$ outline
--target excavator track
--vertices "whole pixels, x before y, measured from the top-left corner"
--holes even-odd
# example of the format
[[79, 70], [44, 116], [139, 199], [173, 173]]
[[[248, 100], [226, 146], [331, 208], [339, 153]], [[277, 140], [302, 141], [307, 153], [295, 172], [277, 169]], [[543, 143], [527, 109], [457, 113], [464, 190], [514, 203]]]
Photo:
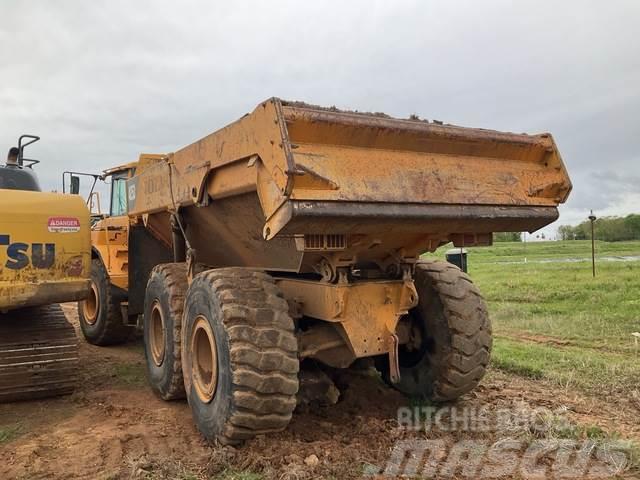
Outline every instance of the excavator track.
[[0, 314], [0, 402], [35, 399], [68, 394], [72, 392], [76, 386], [78, 373], [78, 344], [74, 328], [67, 320], [60, 306], [55, 304], [39, 307], [22, 309]]

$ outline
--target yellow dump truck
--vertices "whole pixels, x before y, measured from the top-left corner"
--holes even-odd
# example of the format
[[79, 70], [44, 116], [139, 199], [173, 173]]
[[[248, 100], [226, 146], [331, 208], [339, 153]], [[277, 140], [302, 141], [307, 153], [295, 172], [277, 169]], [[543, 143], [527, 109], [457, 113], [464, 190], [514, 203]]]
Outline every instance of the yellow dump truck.
[[371, 358], [386, 382], [406, 394], [441, 401], [453, 400], [475, 388], [487, 369], [491, 348], [491, 327], [483, 297], [467, 275], [448, 263], [421, 259], [421, 255], [450, 242], [459, 247], [491, 244], [493, 231], [535, 231], [558, 218], [557, 205], [565, 201], [572, 187], [554, 140], [549, 134], [533, 135], [506, 133], [324, 108], [271, 98], [239, 120], [172, 154], [141, 155], [125, 184], [115, 195], [126, 196], [127, 221], [112, 220], [127, 228], [127, 281], [122, 322], [143, 314], [146, 363], [151, 387], [164, 399], [187, 397], [199, 429], [208, 439], [236, 444], [257, 434], [284, 429], [291, 418], [304, 369], [312, 363], [335, 369], [347, 368], [360, 358]]
[[128, 268], [129, 258], [128, 246], [130, 221], [127, 215], [127, 202], [125, 192], [125, 181], [133, 176], [137, 163], [133, 162], [106, 170], [100, 175], [75, 172], [68, 172], [71, 176], [86, 175], [108, 182], [111, 188], [108, 210], [102, 213], [100, 195], [91, 195], [89, 201], [95, 199], [96, 214], [92, 215], [93, 219], [91, 230], [91, 285], [87, 299], [79, 303], [78, 311], [81, 330], [85, 338], [89, 343], [100, 346], [105, 346], [120, 343], [128, 338], [137, 325], [137, 315], [132, 315], [130, 320], [127, 311]]
[[71, 393], [77, 380], [78, 347], [74, 329], [67, 321], [58, 303], [85, 299], [89, 286], [90, 260], [89, 211], [79, 195], [68, 195], [41, 192], [35, 173], [31, 167], [38, 161], [23, 158], [23, 148], [39, 138], [31, 136], [22, 136], [15, 151], [15, 161], [0, 167], [0, 401], [22, 400]]

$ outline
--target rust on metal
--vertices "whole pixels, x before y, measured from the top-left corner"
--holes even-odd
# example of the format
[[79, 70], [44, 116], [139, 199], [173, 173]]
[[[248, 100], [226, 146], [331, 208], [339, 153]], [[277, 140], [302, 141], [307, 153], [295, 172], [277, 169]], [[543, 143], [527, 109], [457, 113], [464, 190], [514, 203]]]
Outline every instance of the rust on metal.
[[335, 324], [355, 358], [378, 355], [390, 352], [394, 345], [391, 337], [395, 335], [398, 320], [417, 304], [418, 298], [413, 282], [405, 282], [401, 280], [340, 284], [322, 284], [312, 281], [282, 278], [278, 280], [278, 285], [287, 298], [292, 299], [298, 304], [303, 315]]

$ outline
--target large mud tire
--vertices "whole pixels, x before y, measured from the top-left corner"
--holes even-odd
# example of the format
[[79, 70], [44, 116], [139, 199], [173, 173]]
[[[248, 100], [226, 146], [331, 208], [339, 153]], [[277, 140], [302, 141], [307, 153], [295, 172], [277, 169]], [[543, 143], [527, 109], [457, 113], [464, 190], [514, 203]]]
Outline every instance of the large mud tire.
[[203, 272], [195, 277], [188, 290], [185, 304], [183, 336], [183, 371], [187, 396], [195, 422], [202, 433], [209, 441], [217, 441], [224, 444], [238, 444], [259, 434], [281, 431], [287, 427], [296, 404], [299, 364], [294, 324], [288, 312], [288, 305], [272, 278], [263, 272], [239, 268], [223, 268]]
[[185, 394], [181, 362], [181, 338], [182, 320], [185, 296], [188, 287], [187, 276], [187, 267], [185, 263], [170, 263], [156, 266], [151, 273], [146, 287], [144, 313], [144, 342], [147, 376], [153, 390], [164, 400], [172, 400], [185, 398]]
[[81, 329], [86, 340], [93, 345], [106, 346], [121, 343], [127, 340], [131, 332], [131, 328], [125, 324], [122, 316], [121, 303], [125, 298], [111, 285], [107, 271], [100, 259], [93, 259], [91, 265], [91, 290], [89, 298], [78, 303], [78, 312]]
[[468, 276], [455, 266], [444, 261], [422, 261], [417, 264], [414, 279], [420, 302], [410, 313], [411, 319], [419, 330], [422, 341], [419, 348], [411, 352], [401, 345], [399, 354], [401, 381], [392, 385], [388, 376], [388, 360], [382, 357], [378, 365], [385, 380], [395, 388], [409, 396], [420, 397], [439, 402], [452, 401], [474, 389], [485, 374], [489, 362], [492, 345], [491, 326], [485, 303], [479, 291]]

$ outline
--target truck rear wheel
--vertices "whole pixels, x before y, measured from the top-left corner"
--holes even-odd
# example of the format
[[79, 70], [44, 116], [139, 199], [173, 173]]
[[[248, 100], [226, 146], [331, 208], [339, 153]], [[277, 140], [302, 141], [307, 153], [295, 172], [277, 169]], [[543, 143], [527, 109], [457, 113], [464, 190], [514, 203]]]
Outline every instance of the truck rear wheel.
[[297, 356], [297, 340], [294, 334], [294, 324], [288, 312], [288, 305], [272, 278], [263, 272], [240, 268], [222, 268], [203, 272], [195, 277], [188, 290], [185, 305], [182, 345], [182, 365], [187, 395], [194, 419], [199, 429], [208, 440], [229, 444], [237, 444], [256, 435], [286, 429], [296, 405], [299, 363]]
[[417, 264], [414, 279], [420, 302], [404, 320], [411, 322], [412, 342], [400, 346], [399, 359], [401, 379], [399, 383], [393, 385], [389, 382], [387, 357], [378, 362], [383, 378], [395, 388], [408, 395], [426, 398], [440, 402], [454, 400], [476, 387], [485, 374], [489, 361], [492, 342], [490, 321], [485, 303], [479, 291], [467, 275], [455, 266], [443, 261], [422, 261]]
[[152, 388], [163, 400], [170, 400], [184, 398], [185, 394], [181, 363], [181, 334], [184, 300], [187, 288], [187, 267], [185, 263], [170, 263], [156, 266], [151, 273], [146, 287], [144, 313], [144, 344], [147, 375]]
[[108, 274], [101, 260], [92, 258], [91, 269], [91, 284], [89, 297], [85, 300], [78, 303], [78, 312], [81, 329], [85, 338], [89, 343], [100, 346], [106, 346], [124, 342], [129, 336], [131, 330], [124, 322], [121, 309], [121, 298], [114, 290], [109, 280]]

